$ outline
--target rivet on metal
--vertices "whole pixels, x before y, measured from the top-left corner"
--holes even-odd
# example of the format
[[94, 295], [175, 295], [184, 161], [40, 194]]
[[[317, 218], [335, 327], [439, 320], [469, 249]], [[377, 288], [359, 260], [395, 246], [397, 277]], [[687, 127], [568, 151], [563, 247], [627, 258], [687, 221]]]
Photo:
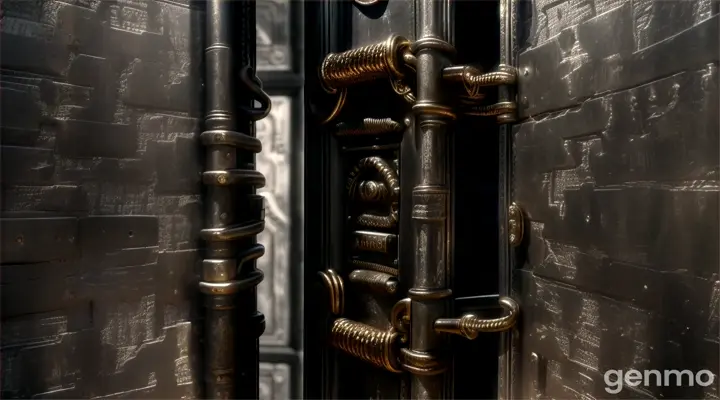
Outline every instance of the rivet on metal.
[[521, 208], [517, 204], [513, 202], [510, 206], [508, 210], [508, 221], [509, 243], [513, 247], [518, 245], [522, 242], [523, 238], [524, 230], [524, 226], [523, 213]]

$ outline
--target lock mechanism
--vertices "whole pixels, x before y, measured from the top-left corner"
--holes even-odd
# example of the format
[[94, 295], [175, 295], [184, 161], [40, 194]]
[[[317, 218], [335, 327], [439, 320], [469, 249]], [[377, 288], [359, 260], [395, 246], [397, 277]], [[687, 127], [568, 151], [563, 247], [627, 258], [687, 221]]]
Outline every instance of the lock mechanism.
[[[337, 53], [328, 54], [320, 66], [319, 80], [323, 89], [332, 99], [332, 105], [322, 117], [322, 124], [334, 123], [330, 129], [342, 145], [363, 153], [350, 163], [355, 165], [347, 180], [348, 217], [346, 237], [350, 248], [349, 270], [343, 271], [349, 283], [347, 289], [342, 276], [330, 269], [319, 273], [329, 295], [330, 313], [333, 317], [328, 329], [331, 346], [349, 355], [392, 373], [408, 372], [416, 377], [410, 383], [410, 395], [416, 398], [442, 398], [443, 373], [450, 364], [442, 335], [457, 335], [472, 340], [484, 333], [511, 331], [516, 323], [521, 308], [511, 297], [498, 297], [493, 303], [503, 314], [496, 318], [484, 318], [468, 313], [457, 318], [447, 318], [445, 311], [452, 295], [445, 266], [450, 242], [447, 221], [451, 216], [450, 203], [451, 189], [444, 178], [448, 172], [446, 162], [450, 147], [445, 145], [451, 123], [458, 115], [492, 117], [500, 124], [515, 122], [517, 109], [514, 97], [517, 72], [506, 55], [495, 70], [485, 71], [474, 65], [453, 65], [455, 47], [443, 39], [445, 33], [430, 23], [418, 40], [412, 41], [394, 34], [381, 42]], [[383, 302], [398, 295], [400, 274], [398, 251], [401, 236], [399, 207], [401, 189], [410, 201], [408, 215], [411, 228], [403, 239], [416, 244], [415, 272], [405, 298], [394, 303], [384, 329], [344, 317], [345, 289], [359, 290], [381, 295]], [[364, 84], [386, 80], [394, 93], [409, 105], [403, 122], [350, 112], [343, 115], [349, 92]], [[408, 159], [413, 182], [407, 185], [400, 185], [400, 169], [405, 167], [399, 149], [407, 131], [412, 132], [416, 153]], [[418, 2], [421, 24], [444, 17], [441, 2], [427, 1]], [[509, 209], [510, 241], [514, 246], [521, 242], [523, 229], [522, 210]], [[406, 107], [394, 107], [389, 115], [399, 119], [398, 110]], [[413, 169], [414, 156], [422, 167]]]
[[[422, 375], [431, 375], [443, 372], [445, 368], [443, 363], [430, 354], [411, 350], [407, 348], [411, 315], [411, 298], [406, 298], [396, 302], [391, 312], [391, 328], [384, 330], [342, 317], [344, 310], [345, 285], [342, 277], [335, 270], [329, 269], [318, 273], [327, 291], [331, 314], [338, 318], [333, 320], [330, 330], [330, 342], [332, 346], [352, 356], [393, 373], [409, 372]], [[483, 319], [471, 314], [466, 314], [459, 318], [441, 318], [434, 321], [433, 328], [437, 332], [459, 335], [471, 340], [476, 339], [480, 333], [502, 332], [510, 330], [515, 326], [519, 312], [519, 305], [510, 297], [500, 297], [499, 302], [505, 313], [501, 318]], [[387, 275], [380, 272], [364, 271], [381, 275]]]
[[[416, 104], [416, 96], [407, 81], [416, 71], [417, 59], [413, 51], [413, 43], [401, 36], [391, 35], [388, 39], [382, 42], [338, 53], [328, 54], [320, 68], [320, 82], [327, 93], [338, 96], [333, 109], [323, 123], [327, 123], [335, 119], [341, 112], [345, 104], [349, 88], [355, 85], [381, 79], [388, 79], [393, 91], [411, 104]], [[442, 72], [443, 81], [456, 89], [457, 110], [465, 115], [486, 116], [493, 116], [497, 118], [498, 123], [507, 123], [515, 121], [516, 105], [515, 101], [502, 101], [492, 104], [484, 103], [488, 89], [516, 84], [517, 70], [512, 66], [502, 64], [494, 71], [485, 72], [474, 66], [468, 65], [460, 65], [445, 67]], [[443, 41], [443, 46], [454, 53], [454, 48]]]

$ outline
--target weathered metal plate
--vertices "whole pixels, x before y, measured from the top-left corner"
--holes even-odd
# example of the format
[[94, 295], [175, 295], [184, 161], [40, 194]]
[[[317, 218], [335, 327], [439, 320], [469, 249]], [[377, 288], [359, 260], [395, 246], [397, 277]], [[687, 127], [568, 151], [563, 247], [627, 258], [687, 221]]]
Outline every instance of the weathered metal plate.
[[[717, 4], [709, 1], [622, 1], [554, 2], [533, 1], [534, 30], [519, 57], [521, 114], [527, 118], [514, 127], [513, 200], [518, 202], [528, 214], [527, 252], [513, 277], [515, 294], [522, 302], [523, 316], [515, 364], [513, 398], [625, 397], [642, 398], [718, 398], [718, 309], [720, 298], [719, 262], [719, 184], [718, 64], [719, 54]], [[714, 385], [659, 386], [653, 380], [648, 387], [624, 385], [620, 394], [610, 394], [603, 376], [608, 370], [710, 370], [715, 376]]]
[[190, 398], [200, 396], [196, 302], [197, 234], [201, 217], [198, 180], [200, 144], [195, 141], [199, 125], [200, 78], [197, 72], [202, 55], [201, 36], [203, 15], [185, 2], [133, 1], [55, 1], [31, 2], [20, 0], [2, 2], [1, 65], [0, 77], [2, 113], [2, 274], [2, 398], [80, 398], [103, 397], [130, 398]]

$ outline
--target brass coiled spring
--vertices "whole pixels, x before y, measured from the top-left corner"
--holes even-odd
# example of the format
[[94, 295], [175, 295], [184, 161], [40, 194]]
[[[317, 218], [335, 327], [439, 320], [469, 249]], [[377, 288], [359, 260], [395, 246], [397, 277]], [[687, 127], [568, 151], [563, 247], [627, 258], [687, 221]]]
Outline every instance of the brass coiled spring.
[[333, 346], [355, 357], [391, 372], [397, 373], [401, 373], [401, 366], [398, 359], [399, 343], [401, 335], [392, 329], [387, 331], [381, 330], [371, 326], [344, 318], [339, 318], [334, 321], [331, 330], [330, 341]]
[[393, 35], [385, 41], [339, 53], [332, 53], [327, 55], [321, 66], [320, 73], [322, 82], [328, 92], [335, 93], [338, 89], [364, 82], [387, 77], [400, 79], [404, 77], [401, 50], [409, 47], [409, 41], [401, 36]]
[[342, 122], [337, 125], [337, 130], [336, 134], [339, 136], [375, 135], [403, 132], [404, 126], [402, 123], [395, 121], [390, 118], [385, 118], [381, 119], [375, 118], [364, 118], [363, 120], [357, 123], [352, 123]]
[[339, 93], [339, 97], [333, 110], [323, 123], [327, 123], [337, 117], [344, 106], [347, 96], [347, 87], [361, 83], [384, 78], [389, 78], [393, 90], [407, 101], [411, 103], [415, 101], [415, 97], [410, 86], [403, 81], [408, 68], [412, 69], [415, 60], [410, 51], [410, 43], [406, 38], [392, 34], [386, 41], [338, 53], [331, 53], [326, 56], [319, 70], [320, 80], [324, 90], [331, 94]]

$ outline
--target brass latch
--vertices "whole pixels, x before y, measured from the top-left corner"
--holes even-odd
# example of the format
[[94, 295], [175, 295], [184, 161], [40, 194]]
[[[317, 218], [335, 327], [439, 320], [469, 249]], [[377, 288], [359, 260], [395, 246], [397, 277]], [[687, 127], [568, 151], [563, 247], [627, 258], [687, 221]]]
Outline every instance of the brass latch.
[[[413, 52], [413, 43], [401, 36], [392, 35], [383, 42], [365, 46], [339, 53], [328, 54], [320, 67], [320, 81], [325, 91], [338, 96], [335, 106], [323, 123], [327, 123], [335, 119], [340, 113], [346, 101], [348, 88], [353, 85], [385, 78], [389, 79], [392, 89], [408, 102], [414, 104], [416, 100], [415, 94], [406, 79], [416, 71], [417, 59]], [[499, 123], [513, 122], [517, 104], [512, 101], [503, 101], [493, 104], [485, 104], [481, 101], [486, 97], [485, 88], [516, 84], [517, 72], [514, 67], [500, 64], [496, 71], [484, 72], [477, 67], [466, 65], [450, 66], [443, 70], [442, 76], [445, 81], [461, 88], [464, 93], [458, 95], [459, 110], [466, 115], [495, 116]], [[443, 46], [450, 46], [444, 42]]]
[[[406, 298], [397, 302], [391, 312], [391, 328], [384, 330], [373, 327], [366, 324], [341, 317], [344, 312], [344, 281], [332, 268], [319, 273], [329, 295], [329, 301], [332, 314], [339, 317], [333, 321], [330, 332], [330, 344], [348, 354], [391, 372], [396, 373], [407, 371], [417, 374], [434, 374], [444, 371], [443, 364], [429, 354], [413, 351], [407, 348], [409, 328], [411, 319], [411, 300]], [[519, 305], [509, 297], [500, 297], [500, 304], [506, 312], [503, 317], [492, 319], [483, 319], [469, 313], [459, 318], [439, 318], [433, 324], [435, 331], [460, 335], [470, 339], [476, 339], [479, 333], [488, 332], [501, 332], [513, 329], [519, 313]]]
[[455, 334], [463, 336], [471, 340], [477, 338], [479, 333], [502, 332], [512, 329], [516, 322], [519, 312], [519, 306], [514, 300], [508, 297], [500, 297], [499, 303], [506, 312], [506, 314], [500, 318], [488, 319], [482, 319], [472, 314], [466, 314], [459, 318], [445, 318], [439, 319], [434, 322], [434, 327], [435, 331]]
[[[339, 317], [333, 321], [330, 331], [330, 342], [332, 346], [341, 350], [348, 354], [381, 368], [394, 373], [402, 373], [402, 364], [400, 360], [400, 349], [403, 344], [408, 343], [407, 328], [409, 321], [409, 299], [402, 300], [396, 303], [391, 313], [391, 328], [387, 330], [379, 329], [360, 322], [340, 317], [344, 312], [344, 286], [343, 279], [332, 269], [318, 273], [328, 291], [332, 314]], [[366, 271], [370, 273], [375, 271]]]

